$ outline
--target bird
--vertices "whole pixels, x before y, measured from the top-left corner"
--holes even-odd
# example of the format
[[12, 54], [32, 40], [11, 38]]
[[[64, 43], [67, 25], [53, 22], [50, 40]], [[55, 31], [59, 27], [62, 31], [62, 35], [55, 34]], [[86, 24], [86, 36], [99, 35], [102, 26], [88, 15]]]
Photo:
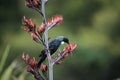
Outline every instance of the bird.
[[[48, 43], [50, 54], [51, 55], [55, 53], [60, 46], [61, 44], [61, 42], [65, 42], [65, 43], [69, 44], [69, 39], [64, 36], [59, 36], [57, 37], [53, 40]], [[40, 59], [37, 66], [40, 67], [43, 62], [44, 62], [47, 56], [45, 49], [44, 48], [41, 52], [40, 56], [39, 54]]]

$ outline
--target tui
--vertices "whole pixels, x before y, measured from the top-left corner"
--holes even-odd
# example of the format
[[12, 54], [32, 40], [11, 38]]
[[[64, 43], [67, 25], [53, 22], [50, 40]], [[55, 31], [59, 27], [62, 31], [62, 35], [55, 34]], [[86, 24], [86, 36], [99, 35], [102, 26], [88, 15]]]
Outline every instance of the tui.
[[[53, 40], [50, 42], [49, 42], [48, 46], [49, 44], [49, 50], [51, 55], [56, 52], [56, 51], [59, 47], [60, 46], [62, 41], [68, 44], [69, 44], [69, 39], [64, 36], [59, 36]], [[40, 67], [40, 66], [45, 59], [46, 59], [47, 55], [45, 52], [45, 48], [43, 51], [42, 49], [40, 56], [39, 54], [40, 59], [38, 63], [38, 67]]]

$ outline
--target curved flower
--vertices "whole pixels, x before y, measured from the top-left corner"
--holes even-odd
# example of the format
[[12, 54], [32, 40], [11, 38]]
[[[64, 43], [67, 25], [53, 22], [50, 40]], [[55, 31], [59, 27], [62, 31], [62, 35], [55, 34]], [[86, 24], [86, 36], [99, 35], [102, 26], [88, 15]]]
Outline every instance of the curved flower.
[[69, 44], [64, 48], [62, 56], [64, 57], [64, 58], [68, 56], [68, 54], [75, 50], [77, 46], [75, 43], [71, 43]]
[[49, 28], [50, 29], [56, 25], [58, 25], [63, 21], [63, 17], [60, 15], [56, 15], [54, 16], [50, 19], [48, 21], [47, 25]]
[[39, 42], [40, 41], [38, 35], [34, 32], [32, 32], [31, 35], [32, 39], [36, 42]]
[[31, 67], [33, 67], [37, 66], [37, 62], [36, 61], [34, 57], [32, 60], [31, 58], [29, 63]]
[[31, 59], [30, 58], [28, 54], [25, 55], [23, 52], [22, 57], [22, 59], [24, 62], [32, 67], [36, 67], [37, 65], [37, 60], [36, 62], [35, 58]]
[[35, 58], [30, 59], [30, 58], [28, 54], [26, 56], [23, 52], [22, 56], [22, 60], [27, 64], [28, 64], [27, 68], [27, 72], [29, 72], [33, 74], [36, 80], [43, 80], [43, 79], [38, 70], [37, 64], [37, 60], [36, 62]]
[[44, 32], [45, 30], [45, 24], [43, 22], [38, 29], [38, 33], [40, 34]]
[[43, 73], [44, 74], [45, 74], [48, 68], [47, 65], [43, 64], [41, 64], [40, 69]]
[[32, 21], [30, 18], [29, 20], [24, 16], [22, 20], [22, 24], [26, 26], [26, 27], [21, 28], [27, 32], [35, 32], [36, 28], [36, 26]]
[[27, 72], [29, 72], [33, 74], [35, 73], [34, 69], [30, 66], [27, 66]]
[[39, 8], [40, 6], [40, 1], [38, 0], [26, 0], [25, 5], [30, 8], [34, 8], [32, 7]]
[[26, 63], [29, 64], [30, 58], [28, 54], [26, 56], [23, 52], [22, 56], [22, 60]]

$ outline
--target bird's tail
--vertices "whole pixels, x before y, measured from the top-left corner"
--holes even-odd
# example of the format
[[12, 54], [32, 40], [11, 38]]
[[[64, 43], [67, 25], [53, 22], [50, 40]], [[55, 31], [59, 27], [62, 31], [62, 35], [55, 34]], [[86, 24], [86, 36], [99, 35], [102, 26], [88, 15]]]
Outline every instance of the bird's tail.
[[42, 51], [40, 57], [39, 55], [40, 59], [37, 66], [40, 67], [44, 60], [46, 59], [47, 55], [46, 56], [45, 52]]

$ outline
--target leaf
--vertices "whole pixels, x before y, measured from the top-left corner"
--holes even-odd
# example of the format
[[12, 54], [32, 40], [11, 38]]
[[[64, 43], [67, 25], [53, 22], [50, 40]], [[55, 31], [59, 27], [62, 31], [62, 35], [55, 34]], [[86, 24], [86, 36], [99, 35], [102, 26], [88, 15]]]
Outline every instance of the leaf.
[[6, 61], [10, 48], [10, 46], [8, 44], [3, 54], [0, 64], [0, 75], [2, 71]]
[[12, 73], [17, 64], [17, 62], [15, 61], [13, 62], [12, 62], [10, 66], [6, 69], [2, 75], [0, 80], [10, 80], [10, 78], [12, 75]]
[[26, 74], [24, 72], [20, 74], [18, 78], [18, 80], [25, 80]]

